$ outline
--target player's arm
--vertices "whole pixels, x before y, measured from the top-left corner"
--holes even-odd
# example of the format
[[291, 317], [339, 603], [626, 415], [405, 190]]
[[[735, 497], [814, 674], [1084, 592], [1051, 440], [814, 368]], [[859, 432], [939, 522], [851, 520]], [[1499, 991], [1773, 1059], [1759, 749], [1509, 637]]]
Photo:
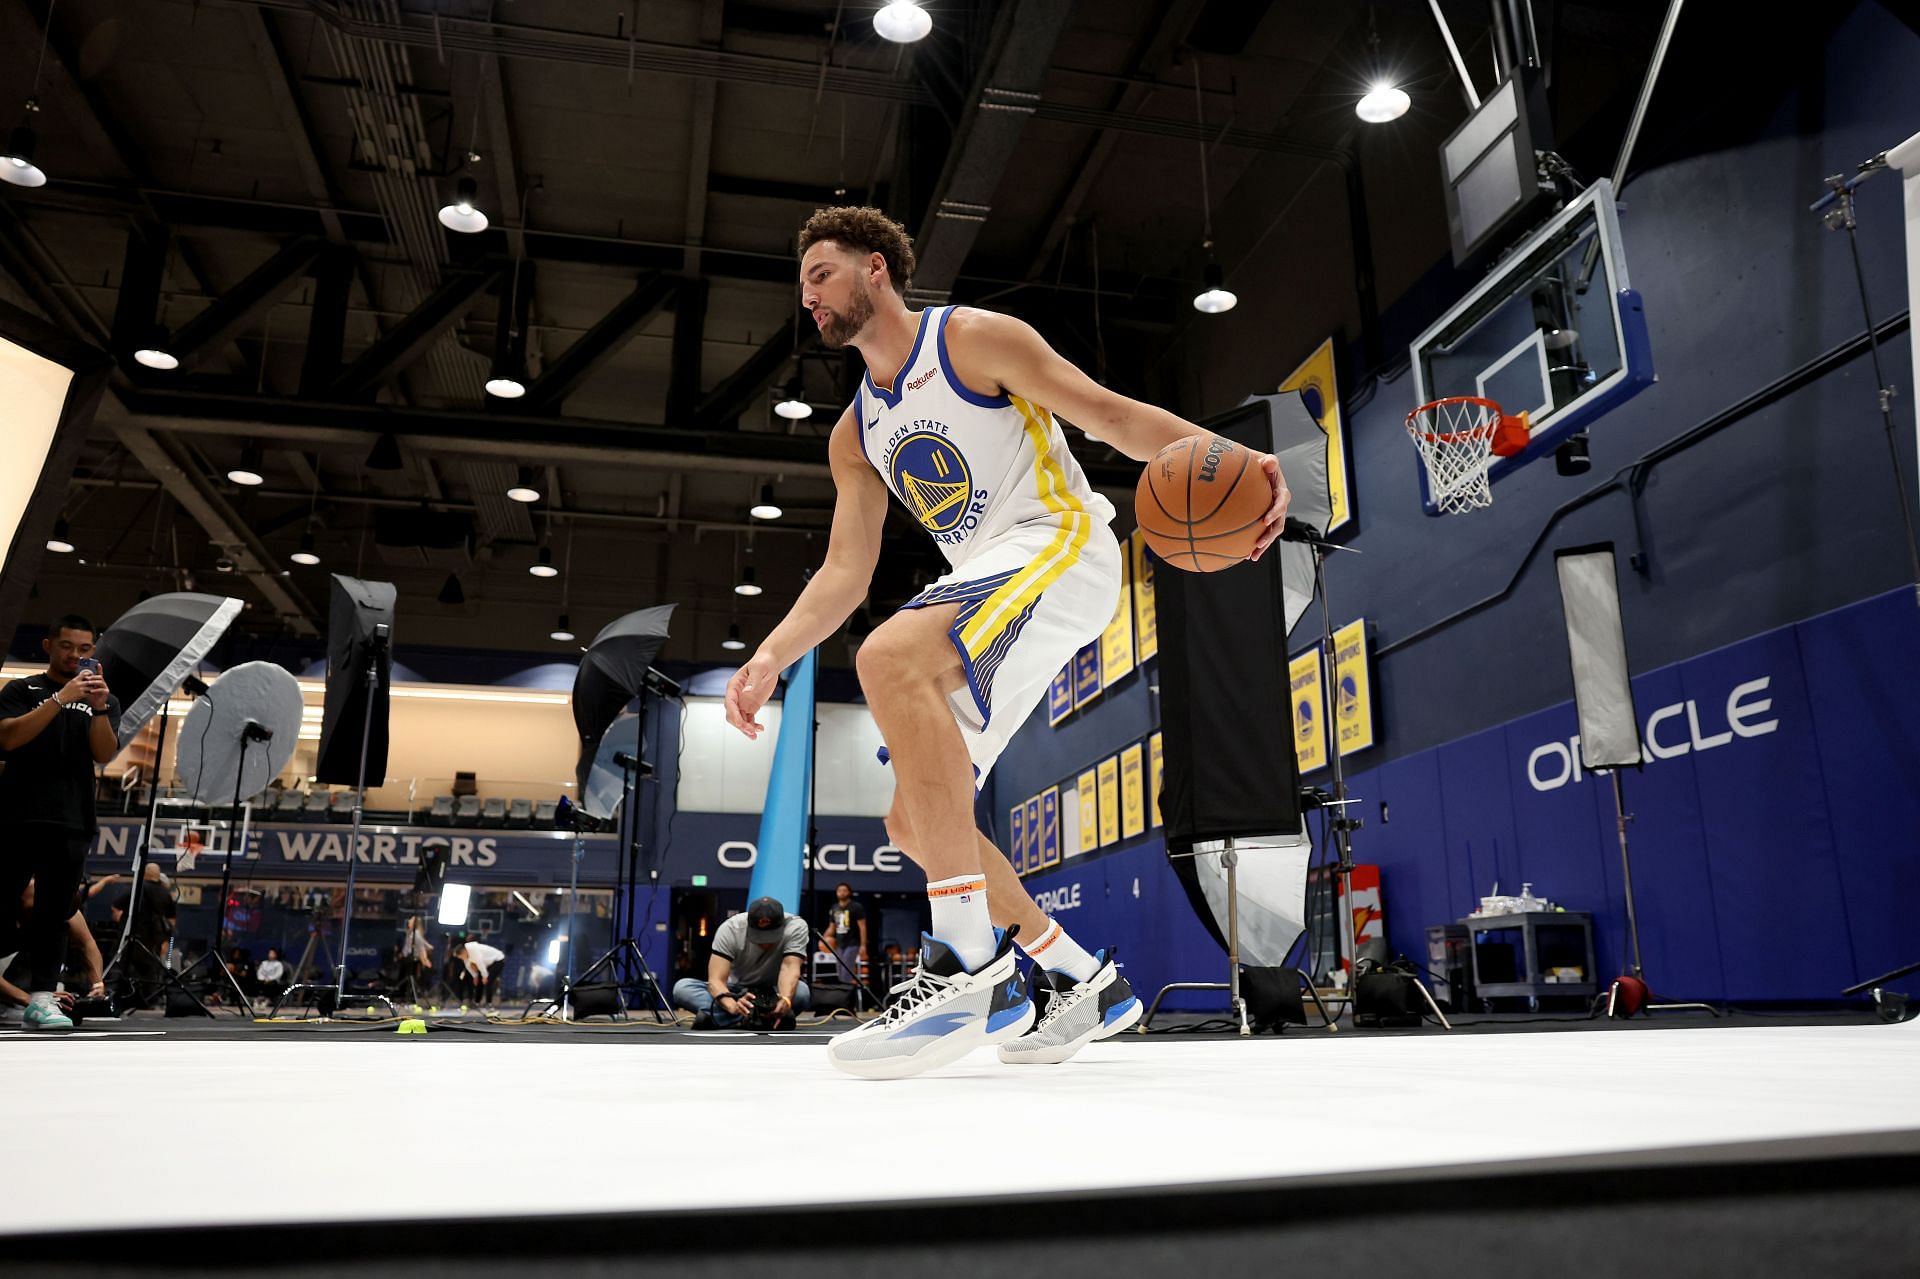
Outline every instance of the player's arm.
[[[1170, 443], [1202, 432], [1202, 428], [1163, 409], [1124, 396], [1102, 386], [1056, 352], [1031, 326], [1013, 317], [986, 311], [962, 308], [951, 317], [945, 334], [955, 374], [973, 390], [996, 386], [1044, 407], [1133, 460], [1146, 461]], [[1291, 496], [1275, 458], [1265, 453], [1259, 455], [1274, 487], [1274, 498], [1267, 515], [1267, 528], [1249, 558], [1257, 559], [1280, 531]]]
[[864, 456], [858, 419], [850, 406], [835, 424], [829, 442], [829, 459], [837, 495], [826, 557], [787, 614], [728, 683], [725, 700], [727, 722], [753, 739], [763, 730], [754, 715], [773, 692], [779, 673], [809, 650], [836, 632], [867, 596], [880, 551], [889, 493]]

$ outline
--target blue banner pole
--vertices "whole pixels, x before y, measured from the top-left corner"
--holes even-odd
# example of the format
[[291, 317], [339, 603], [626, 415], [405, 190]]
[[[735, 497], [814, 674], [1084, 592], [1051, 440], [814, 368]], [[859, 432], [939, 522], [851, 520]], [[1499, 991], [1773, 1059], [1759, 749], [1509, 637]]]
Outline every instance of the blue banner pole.
[[749, 885], [749, 900], [771, 895], [792, 915], [800, 912], [813, 766], [817, 650], [811, 650], [788, 670], [781, 719], [757, 846], [757, 854]]

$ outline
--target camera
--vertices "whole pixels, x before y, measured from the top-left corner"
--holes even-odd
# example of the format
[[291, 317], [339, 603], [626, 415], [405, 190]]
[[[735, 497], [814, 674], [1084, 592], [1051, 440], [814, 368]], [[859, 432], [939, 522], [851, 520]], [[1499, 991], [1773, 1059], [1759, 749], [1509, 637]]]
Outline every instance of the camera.
[[777, 990], [771, 987], [754, 989], [744, 993], [752, 996], [752, 1010], [743, 1018], [742, 1027], [747, 1030], [762, 1033], [772, 1032], [792, 1028], [793, 1018], [791, 1012], [782, 1010]]

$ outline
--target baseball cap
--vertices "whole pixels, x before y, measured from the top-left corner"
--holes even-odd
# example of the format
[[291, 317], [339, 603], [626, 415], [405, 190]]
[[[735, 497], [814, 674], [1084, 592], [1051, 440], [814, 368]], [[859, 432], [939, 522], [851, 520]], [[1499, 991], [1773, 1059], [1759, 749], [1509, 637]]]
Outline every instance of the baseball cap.
[[782, 902], [770, 896], [763, 896], [749, 904], [747, 910], [750, 940], [760, 944], [774, 944], [780, 941], [784, 931], [785, 914]]

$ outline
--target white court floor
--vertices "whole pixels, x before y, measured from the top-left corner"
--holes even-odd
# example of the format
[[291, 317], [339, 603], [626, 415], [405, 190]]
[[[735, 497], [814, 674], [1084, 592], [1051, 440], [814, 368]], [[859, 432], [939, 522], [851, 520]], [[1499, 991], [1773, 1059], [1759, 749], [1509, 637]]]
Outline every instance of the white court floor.
[[[119, 1036], [58, 1040], [11, 1036], [0, 1042], [0, 1075], [13, 1108], [7, 1145], [32, 1152], [32, 1177], [10, 1178], [4, 1231], [673, 1210], [866, 1200], [872, 1182], [828, 1180], [810, 1154], [852, 1132], [897, 1152], [898, 1185], [922, 1196], [961, 1197], [1373, 1172], [1786, 1139], [1920, 1130], [1920, 1025], [1721, 1028], [1388, 1037], [1312, 1031], [1246, 1041], [1127, 1040], [1093, 1046], [1060, 1068], [1006, 1068], [984, 1051], [939, 1074], [891, 1083], [840, 1076], [815, 1046], [726, 1043], [522, 1042], [441, 1032], [424, 1037], [266, 1035], [242, 1041]], [[782, 1148], [744, 1155], [741, 1143], [775, 1126], [788, 1134]], [[206, 1192], [170, 1194], [195, 1172]], [[742, 1175], [763, 1159], [774, 1175]]]

